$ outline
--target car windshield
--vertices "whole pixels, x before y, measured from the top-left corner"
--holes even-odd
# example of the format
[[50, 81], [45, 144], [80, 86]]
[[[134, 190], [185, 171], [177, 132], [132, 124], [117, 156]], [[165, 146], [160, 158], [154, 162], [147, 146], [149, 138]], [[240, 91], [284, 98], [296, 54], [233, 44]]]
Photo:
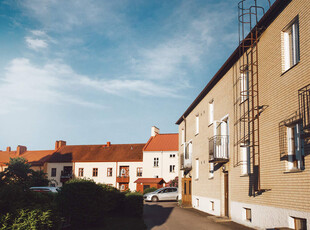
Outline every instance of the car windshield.
[[158, 193], [164, 189], [161, 188], [155, 191], [153, 192]]

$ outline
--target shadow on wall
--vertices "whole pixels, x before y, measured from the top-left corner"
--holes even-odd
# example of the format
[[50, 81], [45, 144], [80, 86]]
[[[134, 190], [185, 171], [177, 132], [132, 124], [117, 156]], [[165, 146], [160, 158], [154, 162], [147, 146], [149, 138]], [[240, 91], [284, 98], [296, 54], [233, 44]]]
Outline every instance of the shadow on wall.
[[145, 224], [147, 225], [147, 229], [151, 229], [156, 226], [160, 226], [162, 225], [166, 222], [170, 215], [174, 207], [163, 207], [159, 205], [147, 204], [146, 202], [144, 205], [144, 213], [143, 215]]

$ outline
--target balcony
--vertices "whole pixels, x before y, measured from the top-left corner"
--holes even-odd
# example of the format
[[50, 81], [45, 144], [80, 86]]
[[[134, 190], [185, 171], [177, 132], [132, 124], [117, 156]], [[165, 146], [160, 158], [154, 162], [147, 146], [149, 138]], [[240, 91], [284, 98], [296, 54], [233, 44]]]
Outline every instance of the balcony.
[[192, 142], [188, 142], [184, 143], [184, 154], [182, 154], [183, 161], [181, 162], [182, 164], [182, 169], [185, 170], [191, 170], [192, 166]]
[[72, 172], [67, 172], [61, 171], [60, 181], [63, 183], [67, 182], [68, 180], [72, 179]]
[[228, 149], [229, 141], [229, 136], [225, 135], [218, 135], [211, 137], [209, 140], [209, 162], [220, 163], [225, 163], [229, 161], [229, 147]]
[[298, 89], [299, 103], [299, 113], [303, 120], [303, 130], [309, 132], [310, 130], [310, 84], [306, 86], [299, 90]]
[[130, 178], [128, 177], [130, 176], [119, 176], [116, 178], [116, 182], [119, 183], [129, 183]]

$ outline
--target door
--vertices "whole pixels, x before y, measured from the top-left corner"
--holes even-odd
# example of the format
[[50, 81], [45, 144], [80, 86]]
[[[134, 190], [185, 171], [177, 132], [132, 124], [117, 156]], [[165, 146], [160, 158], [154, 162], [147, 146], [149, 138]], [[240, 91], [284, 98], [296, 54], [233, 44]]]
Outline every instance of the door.
[[182, 204], [191, 206], [192, 204], [192, 199], [191, 195], [192, 191], [191, 184], [191, 178], [182, 178]]
[[226, 173], [224, 173], [224, 207], [225, 211], [224, 209], [225, 216], [229, 217], [229, 203], [228, 199], [229, 195], [228, 190], [229, 186], [228, 181], [228, 172]]

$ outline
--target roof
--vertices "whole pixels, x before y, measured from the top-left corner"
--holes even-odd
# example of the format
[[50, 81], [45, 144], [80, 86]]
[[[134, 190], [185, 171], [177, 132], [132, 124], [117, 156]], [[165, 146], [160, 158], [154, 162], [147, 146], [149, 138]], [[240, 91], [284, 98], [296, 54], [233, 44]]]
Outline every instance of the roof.
[[178, 133], [175, 133], [171, 134], [158, 134], [156, 135], [151, 137], [143, 149], [143, 151], [178, 151]]
[[53, 153], [53, 154], [48, 160], [48, 162], [126, 162], [143, 161], [143, 154], [142, 150], [145, 144], [113, 144], [108, 147], [105, 145], [67, 145], [62, 147]]
[[[238, 60], [241, 55], [242, 57], [243, 53], [239, 49], [242, 43], [240, 43], [240, 44], [226, 61], [223, 65], [208, 83], [205, 87], [192, 103], [178, 120], [178, 121], [175, 123], [179, 125], [203, 99], [208, 93], [231, 68]], [[264, 15], [257, 24], [256, 28], [257, 27], [260, 28], [259, 36], [260, 35], [261, 35], [285, 8], [292, 0], [276, 0], [272, 6], [270, 8]], [[250, 34], [245, 38], [247, 39], [250, 35]], [[247, 49], [244, 49], [245, 53]], [[255, 29], [254, 27], [253, 30]]]
[[166, 183], [163, 178], [141, 178], [137, 179], [134, 183], [149, 183], [158, 184], [162, 182], [162, 183]]
[[9, 162], [10, 160], [10, 158], [22, 157], [26, 159], [32, 166], [40, 166], [44, 164], [47, 160], [53, 153], [56, 150], [39, 150], [35, 151], [27, 151], [18, 156], [16, 152], [17, 151], [0, 151], [0, 165], [4, 165], [4, 164]]

